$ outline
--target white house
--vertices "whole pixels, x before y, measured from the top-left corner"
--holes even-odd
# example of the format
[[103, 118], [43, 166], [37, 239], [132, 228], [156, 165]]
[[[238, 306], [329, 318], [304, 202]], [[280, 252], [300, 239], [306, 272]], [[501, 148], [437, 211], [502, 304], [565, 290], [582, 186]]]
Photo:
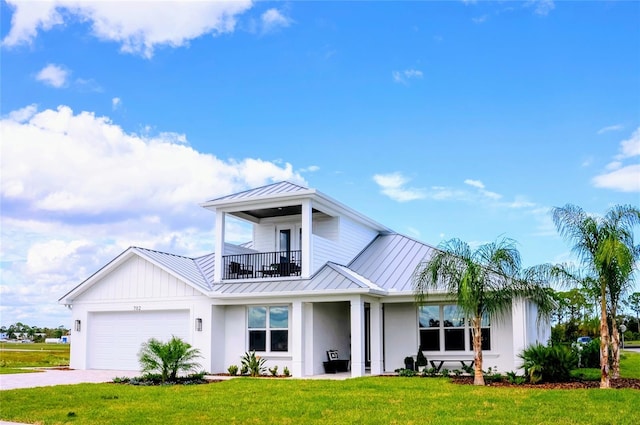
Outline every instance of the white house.
[[[139, 370], [137, 355], [142, 343], [153, 337], [164, 340], [176, 335], [201, 351], [203, 368], [212, 373], [224, 372], [230, 364], [240, 365], [240, 358], [246, 351], [255, 350], [268, 361], [269, 366], [288, 367], [295, 377], [322, 374], [328, 350], [338, 350], [339, 359], [350, 360], [351, 375], [380, 374], [403, 367], [405, 356], [415, 356], [420, 345], [428, 360], [447, 361], [449, 370], [460, 366], [459, 360], [471, 359], [470, 328], [453, 304], [437, 297], [429, 297], [430, 304], [420, 307], [414, 303], [411, 275], [419, 262], [428, 257], [434, 248], [393, 231], [320, 192], [288, 182], [282, 182], [207, 201], [201, 205], [215, 213], [215, 252], [195, 259], [132, 246], [61, 298], [59, 302], [72, 308], [73, 322], [70, 366], [75, 369]], [[538, 325], [535, 307], [525, 301], [517, 301], [504, 317], [491, 318], [484, 326], [484, 367], [496, 367], [501, 371], [516, 370], [520, 364], [517, 356], [525, 346], [538, 341], [545, 343], [551, 333], [548, 324]], [[254, 240], [241, 246], [225, 243], [225, 221], [231, 215], [252, 224]]]

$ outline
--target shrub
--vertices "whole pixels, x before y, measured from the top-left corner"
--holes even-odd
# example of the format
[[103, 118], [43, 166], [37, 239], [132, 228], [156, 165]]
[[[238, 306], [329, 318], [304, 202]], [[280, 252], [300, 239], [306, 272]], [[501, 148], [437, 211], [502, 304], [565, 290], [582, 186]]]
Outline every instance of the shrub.
[[523, 385], [526, 381], [526, 377], [522, 376], [518, 376], [516, 372], [512, 371], [506, 373], [507, 381], [512, 384], [519, 385]]
[[417, 353], [416, 362], [416, 366], [420, 367], [421, 366], [426, 366], [427, 364], [427, 360], [423, 353], [421, 349], [419, 349]]
[[398, 375], [402, 377], [412, 377], [416, 376], [416, 372], [414, 370], [410, 369], [403, 368], [398, 370]]
[[268, 369], [272, 376], [277, 376], [278, 372], [278, 366], [276, 365], [271, 368]]
[[575, 368], [577, 364], [577, 358], [571, 350], [564, 346], [544, 346], [540, 344], [535, 344], [530, 346], [518, 356], [523, 359], [523, 367], [526, 375], [531, 383], [548, 382], [560, 382], [569, 380], [571, 370]]
[[262, 375], [266, 372], [266, 367], [265, 365], [266, 359], [260, 357], [256, 355], [255, 351], [246, 352], [241, 359], [243, 370], [245, 366], [250, 376], [255, 377]]
[[243, 375], [247, 375], [249, 373], [249, 369], [248, 369], [247, 365], [242, 364], [241, 367], [240, 374]]
[[228, 367], [228, 373], [232, 376], [233, 376], [237, 375], [238, 371], [238, 366], [236, 365], [232, 365]]
[[199, 350], [191, 347], [191, 345], [174, 336], [166, 343], [164, 343], [154, 338], [149, 339], [147, 342], [143, 343], [140, 351], [138, 355], [142, 373], [159, 372], [163, 383], [168, 380], [175, 382], [178, 372], [182, 371], [186, 372], [195, 370], [201, 367], [199, 363], [195, 362], [195, 359], [201, 357]]
[[288, 367], [285, 366], [283, 370], [283, 372], [284, 376], [288, 377], [290, 376], [290, 372], [288, 368]]

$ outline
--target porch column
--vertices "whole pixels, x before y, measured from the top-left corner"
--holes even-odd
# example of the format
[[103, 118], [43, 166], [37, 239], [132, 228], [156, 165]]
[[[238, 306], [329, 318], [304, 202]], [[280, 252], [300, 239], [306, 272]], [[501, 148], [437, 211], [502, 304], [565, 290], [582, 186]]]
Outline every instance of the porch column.
[[[517, 370], [522, 365], [523, 361], [518, 356], [526, 347], [528, 343], [526, 324], [526, 313], [524, 303], [522, 300], [514, 300], [512, 304], [512, 330], [511, 332], [513, 340], [513, 366], [512, 370]], [[492, 340], [497, 339], [492, 333]], [[495, 332], [492, 328], [491, 333]], [[491, 323], [493, 326], [493, 317]]]
[[356, 377], [363, 376], [365, 372], [365, 366], [364, 333], [365, 329], [364, 324], [364, 305], [360, 296], [355, 296], [350, 301], [351, 342], [351, 373], [352, 377]]
[[370, 347], [371, 351], [370, 355], [371, 359], [371, 375], [378, 375], [382, 374], [384, 370], [383, 361], [383, 347], [382, 316], [383, 318], [382, 304], [377, 300], [373, 300], [369, 302], [370, 308]]
[[299, 377], [303, 376], [304, 366], [304, 314], [303, 303], [300, 301], [294, 301], [292, 304], [292, 313], [290, 323], [290, 328], [292, 332], [291, 343], [292, 365], [291, 372], [294, 377]]
[[312, 245], [311, 241], [312, 229], [312, 209], [311, 200], [306, 199], [302, 201], [301, 228], [302, 228], [301, 251], [301, 258], [302, 262], [301, 273], [301, 277], [310, 277], [312, 266]]
[[222, 211], [216, 210], [215, 233], [215, 256], [214, 281], [217, 282], [221, 282], [223, 274], [223, 268], [222, 257], [224, 253], [225, 225], [226, 213]]

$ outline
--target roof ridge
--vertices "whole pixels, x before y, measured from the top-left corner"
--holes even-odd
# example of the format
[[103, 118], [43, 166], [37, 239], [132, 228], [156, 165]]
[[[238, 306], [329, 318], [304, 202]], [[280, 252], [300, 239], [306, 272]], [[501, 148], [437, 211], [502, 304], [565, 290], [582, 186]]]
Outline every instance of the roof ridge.
[[147, 248], [135, 246], [131, 246], [130, 248], [153, 252], [161, 254], [168, 255], [176, 257], [183, 258], [191, 260], [195, 260], [197, 258], [192, 257], [188, 257], [188, 256], [171, 253], [157, 250]]

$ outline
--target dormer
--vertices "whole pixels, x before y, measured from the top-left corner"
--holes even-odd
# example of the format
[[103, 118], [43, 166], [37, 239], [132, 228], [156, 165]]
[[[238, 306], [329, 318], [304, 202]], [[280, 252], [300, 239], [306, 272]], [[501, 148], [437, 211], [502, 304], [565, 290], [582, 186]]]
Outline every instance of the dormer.
[[[214, 282], [255, 279], [307, 279], [328, 261], [346, 265], [379, 234], [391, 232], [388, 228], [362, 215], [320, 192], [289, 182], [281, 182], [211, 200], [200, 205], [205, 208], [215, 212], [215, 262], [215, 266]], [[225, 241], [226, 221], [228, 215], [249, 223], [252, 228], [253, 240], [243, 245], [232, 245]]]

